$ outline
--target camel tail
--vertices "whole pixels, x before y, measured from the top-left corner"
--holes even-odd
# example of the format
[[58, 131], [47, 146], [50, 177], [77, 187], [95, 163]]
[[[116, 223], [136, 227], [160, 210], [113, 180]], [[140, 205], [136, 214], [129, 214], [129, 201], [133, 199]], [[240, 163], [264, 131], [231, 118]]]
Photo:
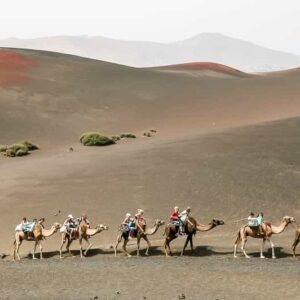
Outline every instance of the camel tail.
[[237, 235], [237, 237], [235, 243], [236, 244], [238, 244], [241, 239], [241, 236], [240, 229]]

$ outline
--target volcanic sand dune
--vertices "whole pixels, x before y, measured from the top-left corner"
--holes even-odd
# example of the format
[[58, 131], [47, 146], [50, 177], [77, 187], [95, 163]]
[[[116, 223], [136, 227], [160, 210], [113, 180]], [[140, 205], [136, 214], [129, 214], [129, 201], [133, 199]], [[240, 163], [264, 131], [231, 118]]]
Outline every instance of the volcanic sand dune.
[[152, 68], [171, 73], [176, 73], [190, 75], [198, 77], [208, 76], [213, 77], [220, 78], [243, 77], [251, 77], [256, 75], [248, 73], [243, 72], [233, 68], [221, 64], [209, 62], [194, 62], [190, 63], [187, 63], [171, 65], [164, 66]]
[[[196, 238], [196, 246], [207, 245], [214, 247], [209, 263], [205, 264], [205, 255], [195, 263], [207, 271], [206, 276], [214, 282], [220, 278], [218, 260], [225, 254], [225, 261], [220, 268], [230, 275], [226, 293], [222, 293], [224, 300], [229, 295], [233, 299], [238, 299], [235, 289], [236, 278], [240, 279], [243, 298], [247, 298], [247, 284], [251, 271], [255, 274], [254, 284], [258, 289], [248, 294], [259, 296], [266, 288], [260, 284], [263, 277], [255, 261], [243, 269], [236, 262], [231, 266], [232, 246], [236, 232], [242, 223], [235, 224], [233, 220], [246, 217], [250, 211], [264, 211], [266, 218], [277, 224], [285, 214], [300, 217], [299, 207], [300, 143], [299, 137], [300, 123], [300, 88], [297, 76], [281, 75], [218, 78], [209, 75], [198, 77], [155, 69], [139, 69], [49, 52], [3, 49], [1, 53], [9, 53], [30, 62], [30, 67], [9, 67], [4, 54], [0, 55], [0, 66], [7, 64], [0, 72], [9, 71], [11, 78], [27, 77], [25, 81], [0, 81], [0, 144], [7, 144], [26, 139], [40, 145], [41, 149], [26, 157], [11, 159], [0, 156], [0, 199], [2, 215], [0, 222], [0, 252], [11, 252], [14, 228], [23, 216], [46, 217], [46, 227], [56, 221], [62, 222], [66, 214], [79, 215], [86, 211], [94, 226], [101, 222], [109, 226], [109, 230], [93, 238], [95, 246], [103, 248], [87, 265], [59, 264], [54, 252], [46, 259], [51, 266], [51, 274], [60, 280], [57, 290], [63, 291], [63, 299], [70, 299], [75, 295], [72, 290], [64, 290], [63, 272], [56, 273], [56, 268], [74, 272], [79, 266], [87, 279], [91, 273], [102, 273], [93, 269], [93, 265], [111, 263], [114, 276], [122, 276], [120, 283], [106, 284], [100, 294], [110, 299], [107, 292], [119, 287], [127, 290], [132, 281], [124, 278], [127, 268], [150, 275], [153, 267], [167, 282], [165, 289], [160, 283], [162, 279], [157, 277], [159, 295], [152, 291], [150, 299], [167, 299], [168, 285], [177, 291], [178, 284], [168, 275], [178, 271], [176, 261], [167, 265], [165, 271], [155, 266], [155, 257], [145, 264], [141, 260], [120, 270], [121, 263], [111, 260], [112, 251], [107, 248], [114, 242], [119, 222], [127, 211], [133, 212], [138, 208], [144, 208], [149, 225], [155, 218], [166, 219], [173, 206], [191, 206], [196, 219], [205, 224], [213, 218], [223, 219], [228, 224]], [[107, 135], [131, 131], [139, 136], [134, 140], [124, 140], [116, 145], [102, 148], [84, 147], [79, 144], [78, 139], [82, 131], [99, 130]], [[291, 296], [296, 296], [289, 272], [294, 274], [296, 265], [289, 262], [288, 252], [293, 238], [293, 229], [291, 225], [286, 232], [274, 239], [278, 246], [284, 247], [283, 258], [279, 264], [269, 266], [274, 275], [280, 268], [283, 282], [289, 287]], [[22, 270], [7, 261], [2, 262], [6, 276], [5, 296], [25, 299], [23, 294], [14, 294], [13, 278], [21, 278]], [[194, 276], [201, 276], [195, 269], [182, 271], [190, 280], [183, 290], [190, 291], [191, 299], [197, 299], [197, 290], [191, 288], [195, 283]], [[44, 251], [58, 251], [59, 234], [44, 242]], [[153, 254], [162, 255], [162, 229], [151, 239], [156, 247]], [[48, 268], [25, 262], [24, 272], [35, 272]], [[40, 295], [50, 298], [53, 291], [50, 285], [49, 292], [28, 293], [28, 299]], [[157, 129], [158, 133], [151, 138], [141, 138], [142, 133], [151, 128]], [[20, 247], [23, 258], [33, 247], [28, 242]], [[284, 290], [276, 289], [277, 281], [273, 280], [273, 296], [284, 295]], [[212, 286], [202, 296], [217, 297], [217, 290]], [[259, 249], [259, 244], [249, 242], [250, 253]], [[183, 243], [182, 239], [173, 244], [176, 254]], [[135, 286], [140, 296], [144, 286]], [[59, 216], [53, 216], [59, 210], [63, 211]], [[84, 299], [84, 294], [78, 294], [78, 299]], [[98, 289], [93, 284], [90, 292]], [[66, 151], [73, 146], [74, 152]], [[127, 294], [119, 299], [127, 299]]]

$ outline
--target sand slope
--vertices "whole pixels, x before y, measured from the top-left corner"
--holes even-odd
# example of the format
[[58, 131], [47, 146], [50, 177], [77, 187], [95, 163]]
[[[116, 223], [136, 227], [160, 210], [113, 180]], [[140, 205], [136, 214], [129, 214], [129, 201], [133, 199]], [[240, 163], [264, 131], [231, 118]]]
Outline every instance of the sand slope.
[[[284, 75], [244, 77], [237, 76], [229, 69], [231, 77], [222, 79], [207, 75], [197, 78], [180, 74], [171, 74], [155, 69], [136, 69], [108, 63], [53, 53], [22, 50], [2, 50], [26, 60], [34, 61], [30, 68], [11, 68], [10, 73], [25, 76], [27, 81], [1, 86], [0, 137], [3, 144], [29, 139], [41, 146], [41, 150], [19, 160], [0, 157], [1, 171], [1, 190], [0, 201], [5, 215], [0, 222], [0, 234], [4, 237], [10, 237], [16, 223], [23, 216], [44, 216], [54, 222], [53, 213], [59, 209], [66, 213], [80, 214], [85, 210], [96, 223], [103, 222], [115, 228], [124, 213], [143, 206], [151, 220], [166, 217], [174, 204], [192, 205], [195, 215], [208, 222], [213, 216], [227, 220], [244, 216], [251, 210], [264, 210], [270, 218], [279, 219], [283, 213], [297, 216], [296, 204], [298, 187], [298, 147], [297, 138], [299, 127], [298, 118], [259, 126], [254, 124], [300, 115], [299, 87], [297, 77]], [[78, 139], [81, 132], [96, 129], [108, 134], [130, 131], [140, 135], [151, 126], [159, 130], [158, 134], [151, 139], [141, 138], [106, 148], [86, 148], [79, 145]], [[2, 239], [1, 246], [8, 250], [7, 239]], [[110, 234], [105, 234], [107, 242], [114, 240]], [[66, 151], [71, 145], [75, 150], [72, 154]], [[251, 126], [244, 129], [236, 129], [246, 125]]]
[[[46, 261], [42, 263], [25, 260], [23, 265], [12, 264], [9, 257], [0, 262], [3, 269], [0, 287], [4, 298], [25, 299], [92, 299], [97, 295], [106, 299], [169, 299], [178, 299], [179, 293], [184, 293], [191, 299], [205, 298], [210, 299], [260, 299], [265, 296], [265, 270], [271, 274], [268, 282], [270, 299], [287, 296], [296, 297], [297, 265], [289, 259], [289, 251], [294, 235], [294, 227], [290, 226], [283, 234], [274, 238], [280, 259], [276, 262], [262, 261], [255, 257], [251, 262], [232, 259], [232, 245], [237, 231], [242, 222], [235, 225], [233, 221], [247, 216], [250, 211], [263, 211], [267, 219], [277, 224], [285, 214], [300, 218], [299, 202], [300, 150], [299, 132], [300, 128], [300, 91], [297, 71], [255, 76], [241, 76], [238, 71], [214, 66], [213, 72], [204, 72], [196, 77], [189, 68], [188, 73], [168, 72], [164, 69], [139, 69], [49, 52], [3, 49], [0, 53], [0, 143], [7, 144], [28, 138], [42, 148], [26, 157], [11, 159], [0, 156], [0, 203], [1, 207], [0, 230], [0, 253], [11, 253], [15, 225], [24, 217], [46, 217], [46, 228], [56, 221], [62, 222], [68, 213], [78, 216], [86, 211], [93, 225], [100, 223], [108, 224], [109, 230], [93, 238], [94, 250], [86, 261], [59, 261], [56, 253], [59, 243], [59, 234], [45, 241]], [[196, 237], [196, 257], [179, 258], [166, 261], [163, 256], [162, 228], [151, 239], [154, 246], [151, 250], [152, 258], [129, 261], [122, 257], [114, 260], [109, 246], [114, 242], [119, 222], [127, 211], [133, 212], [138, 208], [144, 208], [149, 225], [157, 218], [167, 220], [170, 211], [175, 204], [182, 208], [190, 204], [196, 219], [203, 224], [216, 217], [225, 220], [226, 225]], [[82, 147], [78, 141], [81, 131], [98, 130], [108, 134], [132, 132], [138, 135], [138, 139], [121, 141], [116, 145], [104, 148]], [[82, 285], [78, 291], [66, 288], [66, 274], [74, 274], [80, 268], [80, 276], [73, 279], [74, 286]], [[249, 241], [249, 252], [256, 257], [259, 249], [259, 242]], [[141, 138], [142, 132], [155, 127], [159, 132], [151, 138]], [[23, 259], [32, 249], [32, 244], [22, 244], [21, 253]], [[183, 239], [179, 239], [173, 246], [177, 255], [183, 244]], [[140, 279], [140, 274], [154, 278], [147, 286]], [[178, 269], [186, 279], [178, 282]], [[248, 289], [249, 280], [256, 289]], [[134, 251], [134, 243], [130, 243], [130, 251]], [[134, 276], [127, 276], [130, 270], [134, 272]], [[55, 217], [59, 209], [63, 212]], [[72, 146], [74, 151], [66, 151]]]

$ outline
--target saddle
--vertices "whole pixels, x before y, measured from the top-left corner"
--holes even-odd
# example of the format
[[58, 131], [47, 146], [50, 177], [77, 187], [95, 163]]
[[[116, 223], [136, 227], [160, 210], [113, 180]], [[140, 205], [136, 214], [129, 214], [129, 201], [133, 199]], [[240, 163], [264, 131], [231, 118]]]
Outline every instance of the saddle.
[[34, 238], [34, 235], [32, 231], [28, 231], [24, 233], [27, 234], [27, 240], [34, 240], [35, 236]]
[[73, 239], [77, 239], [79, 236], [79, 227], [75, 227], [77, 228], [70, 228], [68, 232], [69, 236]]
[[138, 237], [137, 236], [137, 231], [135, 228], [133, 231], [132, 229], [129, 233], [129, 237], [134, 238]]

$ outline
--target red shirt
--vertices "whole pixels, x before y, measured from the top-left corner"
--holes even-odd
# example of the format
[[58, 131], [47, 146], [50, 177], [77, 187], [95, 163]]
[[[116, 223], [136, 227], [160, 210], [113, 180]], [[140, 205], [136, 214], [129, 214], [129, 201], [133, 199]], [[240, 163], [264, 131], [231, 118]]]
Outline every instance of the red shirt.
[[170, 219], [174, 220], [178, 220], [179, 216], [179, 212], [177, 212], [173, 211], [170, 216]]

